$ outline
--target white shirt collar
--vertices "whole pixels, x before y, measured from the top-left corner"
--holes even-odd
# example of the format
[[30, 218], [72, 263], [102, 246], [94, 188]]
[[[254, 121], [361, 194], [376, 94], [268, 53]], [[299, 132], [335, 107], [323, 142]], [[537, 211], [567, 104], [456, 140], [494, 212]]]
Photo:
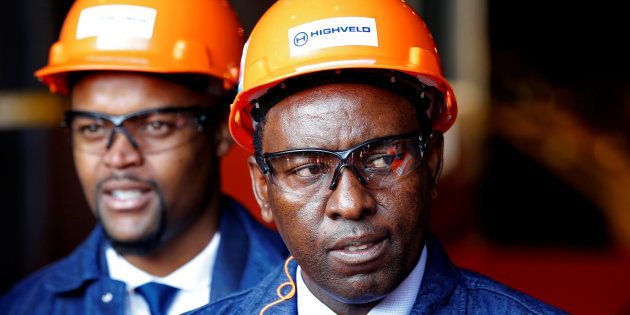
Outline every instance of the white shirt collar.
[[147, 273], [132, 265], [110, 247], [106, 248], [106, 258], [109, 269], [110, 277], [126, 283], [127, 287], [127, 293], [125, 299], [125, 314], [140, 315], [150, 315], [149, 307], [143, 297], [134, 291], [137, 287], [148, 282], [156, 282], [166, 284], [179, 289], [167, 313], [168, 315], [179, 314], [195, 309], [209, 303], [211, 274], [216, 258], [220, 241], [220, 234], [218, 230], [206, 247], [195, 257], [175, 271], [165, 277], [157, 277]]
[[[401, 314], [409, 314], [414, 304], [422, 282], [427, 259], [427, 250], [426, 245], [423, 248], [420, 258], [418, 262], [412, 271], [403, 281], [399, 286], [382, 300], [373, 308], [368, 313], [368, 315]], [[298, 265], [296, 273], [298, 315], [320, 314], [325, 315], [336, 315], [333, 311], [315, 297], [305, 284], [301, 274], [301, 267]]]
[[152, 275], [136, 267], [127, 261], [110, 246], [106, 247], [106, 256], [110, 277], [126, 283], [128, 291], [132, 291], [139, 286], [149, 282], [156, 282], [169, 285], [182, 290], [194, 290], [200, 287], [209, 287], [211, 280], [210, 274], [215, 262], [220, 240], [220, 233], [217, 231], [210, 242], [206, 246], [203, 250], [192, 259], [170, 274], [164, 277], [160, 277]]

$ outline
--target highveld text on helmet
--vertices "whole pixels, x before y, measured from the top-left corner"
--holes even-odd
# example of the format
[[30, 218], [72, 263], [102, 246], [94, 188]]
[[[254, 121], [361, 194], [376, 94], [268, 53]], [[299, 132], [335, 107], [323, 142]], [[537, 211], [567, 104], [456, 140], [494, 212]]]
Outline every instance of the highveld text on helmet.
[[252, 138], [254, 127], [251, 115], [252, 102], [286, 79], [328, 70], [347, 69], [383, 69], [397, 71], [415, 76], [423, 84], [434, 87], [442, 93], [441, 107], [433, 110], [430, 116], [433, 130], [444, 132], [454, 123], [457, 112], [456, 100], [451, 87], [443, 75], [438, 52], [432, 37], [424, 22], [412, 8], [403, 1], [395, 0], [333, 1], [334, 0], [308, 1], [280, 0], [269, 9], [256, 25], [243, 51], [238, 95], [232, 106], [230, 116], [230, 130], [236, 142], [253, 152]]
[[224, 0], [187, 0], [185, 5], [179, 5], [177, 1], [165, 0], [154, 1], [140, 0], [122, 1], [110, 0], [78, 0], [73, 5], [64, 22], [59, 39], [51, 48], [48, 65], [36, 72], [36, 76], [47, 85], [53, 92], [68, 94], [67, 73], [79, 71], [109, 70], [160, 73], [186, 73], [208, 75], [223, 80], [225, 88], [229, 88], [237, 82], [238, 65], [241, 52], [243, 31], [238, 22], [236, 15]]

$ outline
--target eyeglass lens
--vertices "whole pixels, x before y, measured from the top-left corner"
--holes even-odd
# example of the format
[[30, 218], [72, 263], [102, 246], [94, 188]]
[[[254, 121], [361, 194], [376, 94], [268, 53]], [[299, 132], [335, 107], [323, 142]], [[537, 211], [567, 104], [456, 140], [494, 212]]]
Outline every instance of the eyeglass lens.
[[298, 150], [294, 152], [288, 152], [268, 157], [267, 162], [270, 167], [270, 175], [273, 183], [284, 191], [304, 195], [314, 195], [329, 194], [334, 187], [343, 168], [348, 168], [363, 184], [372, 189], [380, 188], [391, 184], [412, 172], [422, 159], [417, 137], [404, 139], [386, 140], [370, 143], [360, 146], [349, 152], [343, 152], [348, 154], [344, 160], [340, 153], [322, 150]]
[[72, 143], [76, 149], [90, 153], [101, 154], [105, 153], [119, 136], [125, 136], [132, 146], [146, 153], [153, 153], [173, 148], [189, 141], [199, 132], [199, 128], [195, 114], [189, 111], [179, 112], [157, 112], [130, 115], [116, 126], [113, 120], [105, 115], [94, 113], [77, 113], [71, 118], [69, 125], [72, 135]]

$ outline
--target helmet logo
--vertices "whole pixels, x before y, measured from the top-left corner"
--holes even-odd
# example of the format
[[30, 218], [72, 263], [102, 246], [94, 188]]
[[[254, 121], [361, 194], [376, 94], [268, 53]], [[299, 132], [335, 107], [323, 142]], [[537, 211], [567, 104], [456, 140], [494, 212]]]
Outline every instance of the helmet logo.
[[300, 47], [305, 45], [308, 41], [308, 34], [304, 32], [300, 32], [295, 36], [293, 41], [295, 46]]
[[378, 38], [375, 18], [361, 17], [338, 17], [313, 21], [293, 27], [288, 30], [288, 40], [290, 56], [295, 57], [308, 52], [325, 48], [347, 46], [367, 46], [378, 47]]

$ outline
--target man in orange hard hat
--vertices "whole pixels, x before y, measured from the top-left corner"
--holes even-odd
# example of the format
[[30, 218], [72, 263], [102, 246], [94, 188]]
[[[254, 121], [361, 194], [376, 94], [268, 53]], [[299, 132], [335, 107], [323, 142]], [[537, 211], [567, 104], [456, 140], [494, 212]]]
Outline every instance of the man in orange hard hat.
[[554, 308], [478, 274], [454, 267], [440, 243], [428, 233], [431, 201], [442, 164], [443, 135], [455, 121], [457, 107], [453, 91], [441, 71], [438, 53], [428, 29], [417, 13], [402, 0], [280, 0], [268, 10], [255, 27], [244, 51], [240, 91], [232, 105], [229, 123], [234, 140], [253, 153], [249, 163], [253, 186], [264, 219], [275, 223], [292, 256], [270, 276], [254, 288], [214, 303], [201, 311], [211, 314], [426, 314], [495, 313], [544, 314], [561, 312]]
[[157, 1], [135, 0], [77, 0], [64, 22], [59, 41], [52, 46], [48, 65], [35, 74], [54, 92], [70, 95], [72, 107], [66, 114], [64, 123], [70, 134], [76, 169], [89, 205], [99, 223], [86, 241], [69, 256], [36, 273], [19, 284], [0, 301], [0, 313], [15, 314], [180, 314], [259, 282], [271, 267], [281, 263], [286, 256], [286, 249], [277, 234], [254, 221], [244, 208], [220, 193], [219, 158], [226, 153], [231, 144], [226, 122], [228, 103], [236, 86], [242, 42], [242, 32], [235, 14], [224, 0]]

